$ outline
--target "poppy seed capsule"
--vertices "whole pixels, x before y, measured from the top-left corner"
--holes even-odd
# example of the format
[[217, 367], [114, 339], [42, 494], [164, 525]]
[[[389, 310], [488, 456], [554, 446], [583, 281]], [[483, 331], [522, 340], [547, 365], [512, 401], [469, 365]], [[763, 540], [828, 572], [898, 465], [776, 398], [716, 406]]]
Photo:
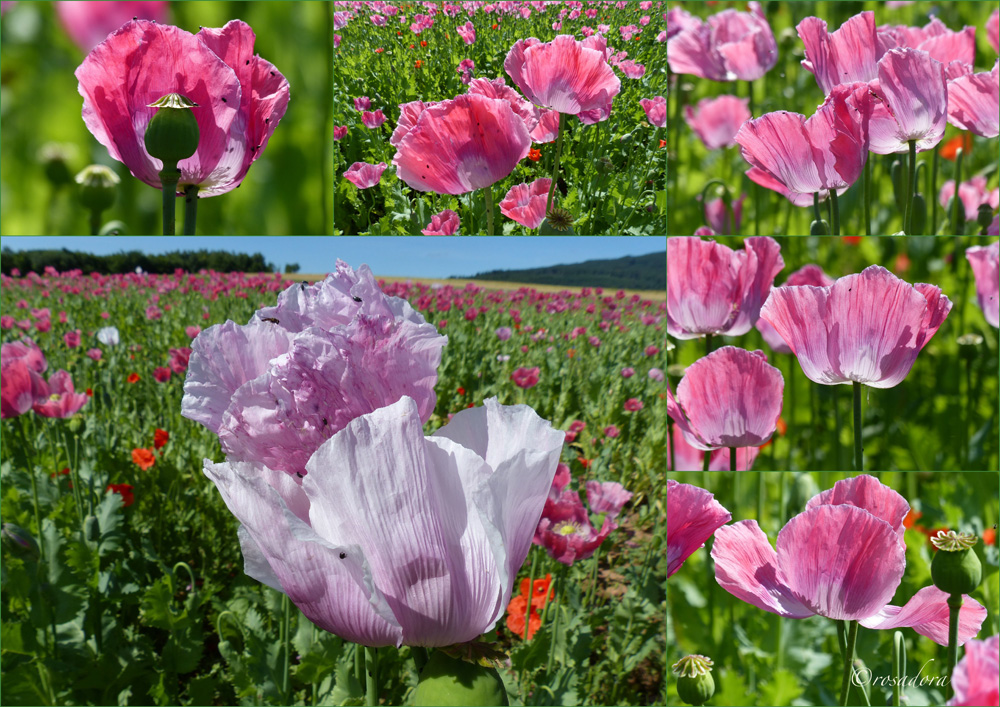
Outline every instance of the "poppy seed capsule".
[[149, 154], [163, 162], [165, 168], [171, 168], [181, 160], [189, 158], [197, 151], [200, 137], [200, 133], [196, 117], [190, 109], [199, 105], [179, 94], [171, 93], [148, 105], [159, 109], [147, 125], [144, 141]]
[[703, 705], [714, 695], [715, 689], [714, 679], [711, 674], [712, 659], [699, 655], [691, 655], [683, 658], [672, 666], [672, 672], [677, 676], [677, 692], [682, 701], [691, 705]]
[[89, 165], [76, 175], [75, 180], [80, 186], [79, 198], [83, 206], [92, 211], [102, 212], [114, 203], [120, 178], [108, 167], [101, 165]]
[[949, 594], [962, 595], [972, 593], [980, 583], [982, 578], [982, 565], [977, 555], [972, 549], [977, 540], [976, 536], [952, 531], [942, 531], [930, 540], [938, 549], [934, 556], [931, 566], [932, 581], [937, 588]]
[[826, 221], [822, 219], [812, 221], [810, 228], [810, 235], [829, 235], [829, 227]]
[[412, 704], [417, 706], [426, 705], [450, 706], [454, 705], [483, 706], [509, 705], [503, 682], [495, 668], [483, 666], [452, 657], [440, 650], [435, 650], [421, 672], [417, 687], [413, 696]]

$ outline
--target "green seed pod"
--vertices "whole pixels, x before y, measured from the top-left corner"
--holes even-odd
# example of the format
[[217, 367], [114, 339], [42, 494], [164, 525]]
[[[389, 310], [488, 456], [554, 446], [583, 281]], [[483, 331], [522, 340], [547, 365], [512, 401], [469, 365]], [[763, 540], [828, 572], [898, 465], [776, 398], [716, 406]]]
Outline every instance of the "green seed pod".
[[810, 235], [829, 235], [829, 224], [823, 219], [812, 221], [810, 228]]
[[993, 210], [987, 202], [978, 206], [977, 223], [983, 231], [984, 236], [986, 231], [992, 223], [993, 219]]
[[552, 208], [549, 213], [547, 218], [541, 224], [538, 231], [539, 235], [575, 235], [572, 226], [573, 219], [571, 213], [565, 209], [557, 208]]
[[88, 541], [97, 542], [100, 538], [101, 532], [98, 519], [93, 515], [88, 515], [84, 522], [85, 536]]
[[197, 151], [200, 135], [197, 120], [191, 108], [199, 105], [179, 94], [168, 94], [148, 106], [160, 108], [147, 125], [145, 136], [145, 146], [150, 155], [163, 161], [165, 168], [172, 167], [182, 160], [190, 157]]
[[906, 235], [925, 235], [927, 216], [927, 206], [925, 198], [922, 194], [918, 193], [913, 196], [912, 208], [913, 212], [911, 219], [911, 233]]
[[969, 594], [980, 584], [982, 577], [982, 564], [972, 548], [977, 541], [976, 536], [952, 531], [941, 532], [930, 540], [938, 549], [933, 558], [931, 567], [932, 579], [935, 586], [949, 594]]
[[9, 550], [15, 555], [21, 557], [30, 555], [38, 559], [39, 555], [39, 549], [37, 543], [31, 534], [26, 530], [20, 527], [10, 523], [4, 523], [0, 532], [0, 536], [3, 546]]
[[703, 705], [714, 695], [715, 689], [714, 679], [711, 674], [712, 659], [699, 655], [691, 655], [683, 658], [672, 666], [672, 671], [677, 677], [677, 689], [678, 695], [685, 703], [696, 706]]
[[496, 669], [485, 667], [452, 657], [440, 650], [435, 650], [421, 672], [418, 684], [413, 696], [412, 704], [416, 706], [430, 706], [434, 705], [445, 707], [466, 705], [471, 706], [505, 706], [509, 703], [502, 679]]
[[75, 180], [80, 186], [80, 201], [87, 210], [101, 212], [111, 206], [115, 200], [120, 179], [110, 168], [102, 165], [89, 165], [76, 175]]
[[73, 179], [69, 164], [77, 159], [77, 150], [76, 145], [50, 142], [45, 144], [38, 150], [38, 160], [43, 166], [46, 178], [57, 187], [72, 183]]

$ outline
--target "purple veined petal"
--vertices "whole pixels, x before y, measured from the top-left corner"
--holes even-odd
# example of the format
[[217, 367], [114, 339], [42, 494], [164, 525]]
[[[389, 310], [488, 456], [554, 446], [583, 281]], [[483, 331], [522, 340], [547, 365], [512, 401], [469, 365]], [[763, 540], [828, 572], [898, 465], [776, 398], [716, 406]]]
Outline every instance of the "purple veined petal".
[[714, 498], [713, 494], [698, 487], [667, 479], [667, 494], [668, 510], [667, 515], [668, 567], [667, 574], [668, 578], [678, 571], [688, 557], [704, 545], [709, 537], [732, 518], [731, 514]]
[[593, 480], [587, 480], [586, 485], [588, 504], [593, 513], [607, 513], [609, 518], [614, 519], [621, 511], [624, 505], [632, 498], [633, 494], [626, 490], [619, 482], [600, 482]]
[[806, 504], [805, 510], [821, 505], [849, 505], [864, 509], [873, 515], [885, 521], [895, 530], [902, 544], [905, 528], [902, 521], [911, 508], [906, 500], [895, 491], [870, 475], [861, 475], [838, 481], [833, 487], [811, 498]]
[[781, 578], [778, 568], [778, 556], [755, 520], [744, 520], [716, 530], [712, 553], [715, 564], [716, 580], [722, 588], [739, 599], [768, 612], [792, 618], [806, 618], [816, 613], [798, 599], [792, 590]]
[[[948, 646], [949, 634], [949, 608], [947, 604], [948, 594], [932, 585], [921, 589], [902, 607], [887, 605], [876, 614], [867, 618], [860, 619], [860, 624], [870, 629], [885, 630], [903, 627], [911, 627], [919, 633], [944, 646]], [[958, 645], [962, 645], [977, 634], [987, 616], [987, 609], [971, 597], [965, 594], [959, 616]]]
[[287, 594], [309, 619], [320, 628], [352, 641], [371, 646], [399, 645], [402, 635], [400, 627], [392, 618], [387, 602], [371, 581], [371, 572], [361, 552], [354, 546], [335, 546], [321, 541], [308, 525], [309, 500], [291, 476], [254, 463], [228, 462], [216, 464], [206, 459], [204, 473], [215, 483], [228, 507], [242, 524], [239, 536], [245, 555], [245, 569], [250, 576]]
[[820, 505], [807, 510], [791, 519], [778, 534], [777, 549], [778, 580], [786, 584], [803, 603], [813, 612], [832, 619], [857, 620], [875, 615], [890, 601], [900, 583], [905, 567], [905, 550], [892, 526], [863, 509], [847, 505]]

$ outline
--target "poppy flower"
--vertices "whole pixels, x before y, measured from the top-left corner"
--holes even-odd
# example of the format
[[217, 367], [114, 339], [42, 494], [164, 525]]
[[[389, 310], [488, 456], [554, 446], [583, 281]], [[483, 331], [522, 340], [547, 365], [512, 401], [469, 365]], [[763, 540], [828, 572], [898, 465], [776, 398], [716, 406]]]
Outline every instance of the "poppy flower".
[[165, 430], [158, 428], [156, 428], [154, 432], [154, 449], [159, 449], [165, 446], [169, 440], [169, 433]]
[[451, 194], [462, 194], [491, 185], [509, 175], [520, 161], [527, 155], [531, 142], [523, 120], [514, 113], [507, 101], [471, 94], [464, 94], [429, 107], [420, 112], [413, 127], [399, 139], [393, 161], [399, 178], [415, 190]]
[[106, 488], [107, 491], [121, 495], [123, 499], [123, 506], [126, 507], [131, 506], [134, 502], [133, 486], [128, 484], [109, 484]]
[[[558, 135], [558, 113], [554, 111], [544, 111], [523, 98], [517, 91], [507, 85], [503, 76], [492, 80], [483, 78], [477, 79], [470, 79], [468, 93], [482, 95], [488, 98], [501, 99], [507, 101], [514, 113], [524, 121], [525, 127], [529, 132], [533, 142], [544, 142], [548, 140], [539, 139], [536, 135], [538, 131], [546, 134], [540, 137], [546, 137], [550, 130], [554, 130], [554, 135]], [[540, 125], [541, 118], [555, 116], [554, 129], [548, 123], [544, 126]]]
[[524, 183], [513, 186], [499, 203], [501, 213], [529, 229], [537, 229], [545, 218], [546, 201], [551, 184], [551, 178], [539, 178], [529, 184]]
[[54, 3], [57, 15], [63, 27], [77, 46], [85, 53], [89, 52], [125, 23], [135, 17], [162, 23], [166, 21], [169, 3], [165, 1], [130, 1], [114, 2], [92, 1], [62, 1]]
[[0, 378], [0, 419], [16, 417], [29, 411], [37, 401], [43, 401], [47, 393], [47, 388], [43, 379], [29, 364], [23, 357], [15, 360], [8, 360], [3, 362]]
[[728, 447], [760, 446], [773, 436], [781, 410], [784, 381], [780, 371], [767, 363], [766, 356], [760, 351], [752, 352], [726, 345], [688, 367], [678, 386], [676, 398], [667, 384], [667, 413], [675, 422], [690, 445], [705, 451]]
[[[804, 286], [825, 287], [833, 284], [835, 280], [824, 272], [820, 266], [813, 264], [808, 264], [788, 276], [782, 286]], [[791, 350], [770, 324], [765, 319], [758, 319], [755, 326], [771, 349], [777, 353], [791, 353]]]
[[132, 450], [132, 460], [141, 470], [145, 471], [152, 467], [155, 463], [155, 456], [153, 450], [145, 448], [136, 448]]
[[33, 405], [33, 410], [42, 417], [61, 418], [70, 417], [80, 410], [88, 401], [88, 396], [83, 393], [76, 393], [70, 374], [64, 370], [60, 370], [50, 376], [48, 381], [40, 383], [38, 394]]
[[363, 189], [371, 188], [379, 183], [382, 174], [387, 167], [386, 163], [382, 162], [374, 165], [362, 162], [355, 162], [344, 173], [344, 177], [358, 188]]
[[826, 193], [833, 188], [842, 193], [857, 180], [863, 170], [869, 149], [869, 120], [873, 118], [873, 107], [867, 83], [836, 86], [811, 118], [785, 111], [768, 113], [759, 118], [746, 121], [739, 129], [734, 139], [741, 146], [743, 158], [754, 167], [746, 174], [751, 180], [768, 188], [773, 188], [773, 182], [779, 183], [791, 193], [786, 196], [798, 206], [812, 205], [814, 192]]
[[253, 53], [255, 36], [248, 24], [234, 19], [220, 29], [204, 28], [194, 35], [172, 26], [144, 20], [129, 21], [91, 51], [75, 73], [83, 99], [83, 119], [90, 131], [108, 150], [112, 158], [124, 163], [135, 177], [155, 188], [161, 188], [159, 174], [163, 162], [148, 155], [144, 140], [146, 128], [157, 109], [149, 105], [171, 92], [181, 94], [198, 105], [192, 109], [197, 120], [200, 136], [197, 153], [177, 163], [181, 173], [177, 189], [182, 192], [186, 185], [197, 185], [199, 197], [213, 196], [233, 190], [242, 182], [252, 163], [259, 157], [284, 114], [289, 100], [289, 84], [273, 65]]
[[670, 70], [677, 74], [688, 74], [716, 81], [753, 80], [760, 78], [777, 63], [777, 45], [772, 31], [758, 2], [749, 2], [748, 7], [751, 12], [724, 11], [711, 16], [704, 22], [686, 13], [673, 15], [676, 24], [672, 27], [668, 16], [667, 51]]
[[1000, 273], [1000, 241], [996, 241], [988, 246], [977, 246], [966, 249], [966, 256], [972, 269], [976, 282], [977, 300], [987, 322], [994, 327], [1000, 327]]
[[[1000, 188], [991, 190], [987, 189], [987, 180], [985, 176], [977, 175], [968, 180], [961, 183], [958, 190], [960, 199], [964, 208], [965, 220], [970, 221], [977, 220], [980, 205], [987, 204], [994, 210], [1000, 206]], [[955, 196], [955, 180], [948, 180], [943, 184], [939, 194], [939, 202], [943, 207], [947, 207], [949, 201]]]
[[526, 557], [562, 448], [562, 435], [525, 406], [504, 407], [491, 398], [484, 406], [460, 411], [431, 437], [423, 436], [423, 419], [414, 400], [405, 396], [394, 403], [354, 419], [323, 443], [308, 460], [304, 479], [273, 470], [256, 461], [214, 463], [206, 461], [205, 470], [242, 526], [238, 531], [248, 575], [284, 593], [321, 629], [366, 646], [406, 645], [445, 646], [469, 641], [492, 629], [508, 605], [517, 571]]
[[877, 77], [877, 63], [886, 50], [878, 40], [873, 11], [864, 11], [850, 18], [834, 32], [828, 32], [826, 21], [816, 17], [807, 17], [797, 25], [796, 30], [804, 45], [805, 58], [801, 63], [804, 68], [814, 74], [821, 89], [827, 96], [837, 86], [845, 83], [868, 82]]
[[[965, 656], [956, 664], [951, 680], [955, 696], [945, 704], [954, 706], [999, 705], [1000, 700], [1000, 637], [995, 634], [983, 640], [971, 639], [965, 645]], [[996, 45], [995, 33], [992, 42]], [[995, 11], [993, 18], [998, 17]]]
[[20, 341], [3, 343], [0, 347], [0, 365], [5, 367], [15, 361], [21, 361], [32, 371], [39, 373], [47, 371], [47, 361], [41, 349], [30, 339], [23, 339]]
[[540, 161], [542, 154], [540, 149], [535, 149], [533, 148], [529, 150], [528, 157], [531, 160], [536, 162]]
[[[722, 95], [717, 97], [700, 99], [696, 107], [685, 106], [685, 121], [708, 149], [712, 150], [734, 146], [736, 143], [734, 139], [742, 124], [752, 118], [748, 105], [748, 99], [729, 95]], [[665, 127], [665, 104], [660, 110], [661, 121], [658, 126]]]
[[706, 334], [737, 336], [748, 332], [759, 317], [760, 307], [767, 298], [775, 276], [784, 266], [778, 243], [769, 237], [748, 237], [743, 240], [743, 251], [735, 251], [713, 241], [705, 241], [695, 237], [673, 237], [667, 239], [668, 265], [667, 300], [667, 331], [670, 336], [680, 339], [694, 339]]
[[678, 571], [688, 557], [704, 545], [708, 538], [732, 518], [731, 513], [715, 500], [713, 494], [699, 487], [667, 479], [667, 574], [668, 578]]
[[533, 387], [538, 384], [539, 378], [540, 368], [536, 366], [532, 368], [520, 367], [511, 374], [510, 378], [519, 388], [526, 389]]
[[987, 21], [986, 26], [987, 38], [994, 51], [1000, 53], [1000, 9], [995, 9]]
[[705, 219], [714, 231], [720, 235], [728, 235], [739, 232], [741, 223], [743, 202], [747, 199], [747, 194], [741, 194], [739, 198], [732, 202], [728, 209], [722, 197], [710, 200], [705, 205]]
[[356, 111], [363, 113], [368, 110], [371, 106], [371, 102], [369, 97], [365, 96], [361, 96], [353, 99], [353, 104]]
[[948, 88], [942, 64], [923, 51], [907, 48], [887, 51], [877, 64], [878, 78], [868, 84], [875, 99], [869, 125], [869, 150], [877, 154], [887, 154], [908, 151], [910, 139], [916, 141], [917, 151], [929, 150], [938, 144], [943, 137], [948, 117]]
[[910, 371], [921, 349], [926, 345], [950, 312], [953, 303], [936, 286], [922, 283], [911, 285], [880, 266], [872, 265], [860, 273], [839, 278], [830, 287], [787, 286], [774, 288], [761, 310], [761, 317], [770, 323], [796, 356], [805, 375], [814, 382], [826, 385], [861, 383], [877, 388], [891, 388], [903, 381]]
[[656, 96], [651, 99], [642, 98], [639, 102], [645, 113], [650, 124], [656, 127], [665, 127], [666, 123], [666, 102], [664, 97], [660, 96]]
[[987, 138], [997, 137], [1000, 132], [1000, 61], [997, 61], [992, 71], [965, 75], [950, 81], [947, 87], [947, 100], [948, 122], [959, 128]]
[[[808, 500], [805, 511], [792, 518], [778, 533], [776, 553], [755, 520], [744, 520], [716, 530], [712, 552], [718, 584], [733, 596], [766, 611], [794, 619], [818, 615], [837, 620], [856, 620], [868, 629], [892, 629], [906, 626], [942, 645], [948, 645], [948, 595], [932, 585], [920, 589], [903, 608], [889, 604], [901, 581], [906, 561], [903, 519], [910, 507], [900, 495], [871, 476], [861, 475], [837, 482], [834, 487]], [[960, 645], [976, 634], [986, 616], [986, 608], [966, 595], [959, 616], [958, 641]]]
[[347, 126], [334, 126], [333, 133], [334, 131], [334, 140], [339, 141], [347, 134], [348, 130]]
[[153, 376], [156, 381], [160, 383], [168, 382], [171, 376], [171, 370], [166, 367], [156, 367], [153, 372]]
[[636, 412], [642, 409], [644, 405], [642, 401], [636, 398], [630, 398], [625, 401], [623, 408], [625, 411], [632, 412]]
[[426, 228], [420, 232], [424, 235], [453, 235], [458, 232], [460, 225], [460, 219], [457, 213], [450, 209], [445, 210], [432, 216], [431, 221]]
[[927, 52], [930, 56], [944, 64], [957, 61], [970, 66], [974, 63], [975, 47], [975, 28], [967, 25], [960, 31], [952, 31], [937, 17], [932, 17], [928, 24], [923, 27], [911, 27], [903, 25], [885, 25], [877, 28], [878, 44], [887, 51], [891, 49], [909, 47]]
[[611, 100], [621, 91], [621, 84], [600, 47], [604, 39], [592, 37], [580, 42], [571, 35], [558, 35], [550, 42], [541, 42], [534, 37], [517, 41], [508, 52], [504, 62], [504, 69], [522, 92], [532, 103], [564, 113], [576, 115], [583, 111], [610, 109]]
[[[192, 349], [188, 347], [169, 348], [169, 365], [171, 372], [179, 374], [184, 373], [187, 369]], [[193, 338], [201, 331], [199, 327], [193, 327], [194, 335], [187, 334]]]
[[527, 637], [530, 641], [542, 625], [540, 612], [532, 605], [529, 609], [527, 596], [519, 595], [512, 598], [507, 607], [507, 613], [506, 626], [511, 633], [523, 639], [525, 635], [525, 623], [527, 619], [528, 629]]
[[133, 384], [139, 381], [141, 377], [137, 373], [133, 372], [126, 379], [128, 383]]
[[96, 336], [97, 340], [101, 343], [108, 346], [117, 346], [120, 342], [120, 334], [116, 327], [110, 326], [108, 327], [103, 327], [97, 331]]

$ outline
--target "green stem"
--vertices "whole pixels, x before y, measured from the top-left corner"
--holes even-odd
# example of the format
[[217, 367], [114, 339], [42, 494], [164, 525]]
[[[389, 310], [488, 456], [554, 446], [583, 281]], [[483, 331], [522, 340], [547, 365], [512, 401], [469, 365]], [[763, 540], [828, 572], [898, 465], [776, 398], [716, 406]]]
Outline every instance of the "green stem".
[[554, 672], [555, 654], [559, 628], [560, 618], [562, 611], [562, 601], [565, 594], [564, 590], [566, 571], [567, 567], [560, 563], [560, 567], [556, 581], [558, 585], [556, 591], [556, 602], [553, 608], [554, 614], [550, 639], [550, 647], [548, 661], [546, 665], [550, 674]]
[[492, 184], [486, 187], [487, 223], [488, 221], [488, 235], [494, 235], [493, 214]]
[[586, 597], [584, 605], [584, 610], [587, 611], [591, 605], [596, 587], [599, 570], [599, 561], [600, 547], [599, 545], [592, 556], [593, 562], [593, 570], [591, 576], [591, 582]]
[[853, 404], [854, 426], [854, 467], [857, 472], [863, 470], [862, 444], [862, 422], [861, 399], [861, 385], [858, 381], [853, 381]]
[[546, 217], [550, 213], [555, 189], [558, 178], [561, 152], [561, 147], [566, 124], [565, 118], [565, 114], [559, 113], [559, 119], [558, 134], [556, 142], [556, 149], [555, 158], [549, 193], [547, 198], [546, 209]]
[[100, 224], [101, 220], [100, 218], [101, 212], [95, 209], [90, 211], [90, 227], [91, 235], [98, 235], [100, 231]]
[[159, 175], [161, 182], [163, 209], [162, 235], [176, 235], [175, 226], [175, 213], [176, 191], [180, 173], [175, 164], [172, 169], [165, 166], [163, 170], [160, 171]]
[[936, 236], [938, 227], [937, 220], [938, 197], [936, 187], [939, 162], [940, 157], [938, 147], [935, 147], [933, 156], [931, 178], [931, 186], [928, 195], [932, 204], [931, 234]]
[[965, 363], [966, 383], [965, 410], [964, 441], [962, 457], [963, 470], [969, 470], [970, 446], [970, 429], [972, 422], [972, 403], [973, 399], [972, 386], [972, 371], [973, 357], [967, 356]]
[[903, 634], [899, 631], [895, 631], [893, 637], [893, 658], [894, 686], [894, 703], [895, 707], [900, 707], [903, 703], [903, 681], [905, 680], [906, 650]]
[[365, 646], [365, 653], [366, 691], [366, 706], [373, 707], [379, 704], [378, 687], [378, 675], [377, 648]]
[[872, 177], [871, 170], [871, 156], [869, 155], [863, 171], [864, 179], [863, 189], [864, 201], [864, 210], [865, 232], [867, 236], [871, 236], [871, 181]]
[[[907, 201], [905, 214], [904, 231], [906, 235], [912, 235], [913, 201], [914, 195], [917, 189], [916, 178], [916, 140], [912, 139], [908, 141], [909, 145], [909, 165], [908, 178]], [[956, 195], [958, 193], [956, 184]]]
[[185, 186], [184, 190], [185, 200], [184, 225], [183, 235], [195, 235], [196, 225], [198, 199], [197, 194], [199, 189], [197, 185], [190, 184]]
[[952, 681], [953, 671], [956, 664], [959, 644], [958, 643], [959, 613], [963, 602], [963, 598], [961, 594], [952, 594], [948, 596], [947, 602], [949, 609], [949, 631], [948, 654], [948, 661], [946, 677], [948, 678], [948, 698], [954, 697], [954, 691]]
[[704, 451], [703, 454], [703, 472], [707, 472], [709, 471], [711, 456], [711, 451]]
[[706, 356], [712, 353], [713, 347], [712, 349], [713, 343], [713, 334], [706, 334], [705, 343], [705, 354]]
[[822, 221], [822, 216], [820, 211], [819, 202], [819, 192], [813, 192], [813, 198], [814, 220], [817, 221]]
[[291, 616], [291, 603], [287, 594], [282, 594], [282, 603], [283, 615], [281, 631], [282, 636], [283, 652], [282, 692], [288, 702], [291, 703], [291, 696], [289, 692], [289, 687], [291, 638], [290, 634]]
[[952, 235], [964, 235], [964, 222], [965, 218], [964, 207], [959, 196], [959, 187], [961, 183], [964, 151], [961, 147], [956, 152], [955, 185], [952, 207]]
[[850, 679], [854, 657], [858, 626], [858, 621], [848, 621], [849, 628], [845, 652], [844, 655], [844, 663], [841, 696], [839, 704], [843, 707], [848, 705], [848, 698]]
[[836, 188], [831, 188], [829, 192], [832, 203], [833, 216], [832, 217], [832, 235], [836, 236], [840, 236], [840, 229], [839, 206], [838, 197]]
[[730, 471], [737, 471], [737, 447], [729, 447], [730, 455]]

